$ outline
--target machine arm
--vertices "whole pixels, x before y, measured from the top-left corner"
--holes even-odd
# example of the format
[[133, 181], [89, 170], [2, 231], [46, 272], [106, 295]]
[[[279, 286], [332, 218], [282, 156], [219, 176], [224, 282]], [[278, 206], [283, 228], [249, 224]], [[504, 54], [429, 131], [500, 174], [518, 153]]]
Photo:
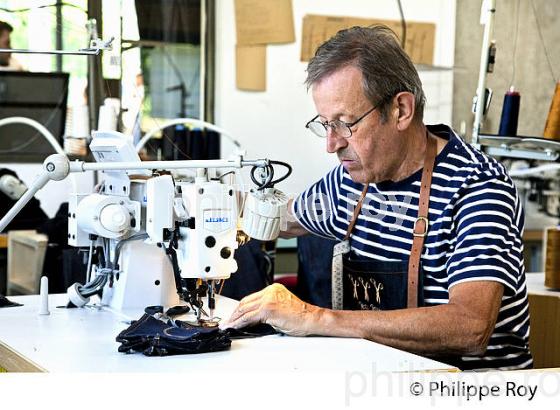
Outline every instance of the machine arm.
[[234, 159], [222, 160], [199, 160], [165, 161], [123, 162], [107, 162], [103, 163], [95, 162], [91, 163], [82, 161], [76, 161], [70, 162], [66, 156], [61, 154], [53, 154], [44, 161], [42, 172], [33, 184], [0, 221], [0, 232], [2, 232], [5, 228], [38, 191], [44, 187], [49, 180], [59, 181], [67, 177], [69, 173], [101, 170], [105, 171], [112, 170], [157, 170], [207, 168], [241, 168], [245, 166], [250, 166], [265, 167], [269, 165], [270, 161], [266, 159], [245, 160], [240, 156]]

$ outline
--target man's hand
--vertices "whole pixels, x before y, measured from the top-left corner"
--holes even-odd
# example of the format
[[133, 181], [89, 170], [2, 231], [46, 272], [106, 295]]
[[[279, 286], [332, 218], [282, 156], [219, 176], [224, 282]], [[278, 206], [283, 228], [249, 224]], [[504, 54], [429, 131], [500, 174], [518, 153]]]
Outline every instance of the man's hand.
[[280, 332], [294, 336], [304, 336], [313, 334], [312, 330], [317, 322], [322, 308], [303, 302], [281, 284], [273, 284], [259, 292], [254, 293], [242, 299], [230, 318], [225, 322], [220, 324], [220, 329], [233, 328], [237, 329], [259, 323], [265, 323], [270, 325]]

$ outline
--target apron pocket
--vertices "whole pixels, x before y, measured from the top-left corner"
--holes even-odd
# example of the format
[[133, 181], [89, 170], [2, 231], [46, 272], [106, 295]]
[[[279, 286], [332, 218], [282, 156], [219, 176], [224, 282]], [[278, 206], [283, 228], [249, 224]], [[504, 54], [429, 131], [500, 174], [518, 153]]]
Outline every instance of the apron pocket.
[[[347, 310], [391, 310], [407, 308], [408, 270], [408, 261], [389, 262], [366, 260], [357, 260], [345, 255], [343, 263], [343, 308]], [[423, 305], [423, 287], [422, 272], [420, 268], [419, 277], [419, 306]]]

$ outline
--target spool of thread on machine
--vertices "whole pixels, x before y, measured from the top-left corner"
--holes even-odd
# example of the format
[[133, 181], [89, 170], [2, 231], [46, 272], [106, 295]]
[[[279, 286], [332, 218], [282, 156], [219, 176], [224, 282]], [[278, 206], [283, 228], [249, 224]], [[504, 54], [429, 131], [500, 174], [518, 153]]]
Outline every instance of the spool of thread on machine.
[[87, 105], [79, 105], [75, 106], [67, 107], [66, 128], [66, 134], [64, 140], [64, 149], [67, 154], [78, 156], [87, 156], [87, 141], [90, 136], [89, 123], [89, 110]]
[[543, 134], [545, 138], [555, 140], [560, 140], [560, 81], [556, 85], [555, 92], [552, 100], [547, 119], [544, 132]]
[[515, 91], [513, 85], [508, 92], [504, 95], [504, 99], [502, 112], [499, 130], [498, 134], [502, 136], [516, 136], [517, 134], [518, 119], [520, 106], [520, 96], [519, 92]]
[[560, 289], [560, 225], [555, 227], [547, 228], [546, 231], [545, 277], [545, 285], [547, 288]]

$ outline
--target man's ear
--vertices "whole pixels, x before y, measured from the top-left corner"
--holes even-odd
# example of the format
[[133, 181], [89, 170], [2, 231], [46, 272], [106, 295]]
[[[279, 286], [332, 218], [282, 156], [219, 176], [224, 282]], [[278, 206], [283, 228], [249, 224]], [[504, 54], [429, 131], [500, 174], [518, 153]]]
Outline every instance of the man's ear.
[[397, 122], [397, 128], [399, 131], [403, 131], [407, 129], [413, 121], [414, 116], [415, 112], [415, 97], [412, 93], [408, 92], [401, 92], [396, 95], [394, 99], [395, 103], [395, 111], [397, 114], [396, 120]]

